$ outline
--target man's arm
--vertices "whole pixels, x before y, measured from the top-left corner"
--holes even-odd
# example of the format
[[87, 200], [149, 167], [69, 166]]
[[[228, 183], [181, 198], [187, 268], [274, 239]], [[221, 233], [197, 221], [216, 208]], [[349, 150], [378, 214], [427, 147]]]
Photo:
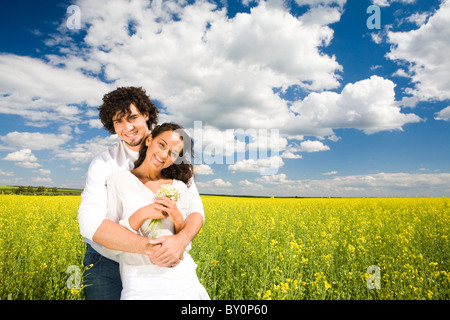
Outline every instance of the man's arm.
[[[149, 238], [137, 234], [130, 231], [116, 222], [106, 219], [105, 218], [93, 236], [93, 241], [101, 245], [110, 249], [121, 251], [137, 253], [149, 255], [155, 252], [155, 245], [149, 243]], [[156, 245], [157, 248], [159, 245]]]
[[97, 243], [102, 246], [115, 250], [147, 254], [151, 253], [154, 246], [148, 243], [148, 238], [134, 233], [117, 223], [113, 221], [106, 219], [108, 202], [106, 181], [112, 170], [107, 158], [101, 156], [97, 156], [92, 162], [88, 171], [86, 182], [78, 212], [78, 216], [80, 231], [82, 236]]

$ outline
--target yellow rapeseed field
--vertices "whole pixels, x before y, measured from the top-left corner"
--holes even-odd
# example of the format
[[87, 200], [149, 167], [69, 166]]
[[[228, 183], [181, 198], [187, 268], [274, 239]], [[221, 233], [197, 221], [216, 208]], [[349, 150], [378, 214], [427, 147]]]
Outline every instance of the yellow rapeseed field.
[[[193, 243], [191, 254], [198, 265], [197, 273], [212, 299], [450, 299], [450, 200], [446, 198], [366, 198], [344, 199], [293, 199], [225, 197], [203, 196], [207, 221]], [[78, 229], [77, 214], [80, 196], [30, 196], [0, 195], [0, 299], [83, 299], [82, 282], [78, 282], [85, 248]]]

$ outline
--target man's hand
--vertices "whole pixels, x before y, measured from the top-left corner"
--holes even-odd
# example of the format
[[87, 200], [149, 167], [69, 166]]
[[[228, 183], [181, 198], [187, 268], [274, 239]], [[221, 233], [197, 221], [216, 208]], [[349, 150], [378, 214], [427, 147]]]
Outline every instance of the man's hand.
[[201, 214], [197, 212], [193, 212], [187, 217], [184, 228], [177, 234], [170, 236], [163, 236], [149, 241], [150, 244], [155, 245], [161, 245], [154, 253], [149, 255], [151, 262], [162, 267], [171, 267], [179, 263], [183, 258], [184, 251], [188, 245], [195, 237], [203, 225], [203, 218]]
[[151, 245], [160, 246], [158, 249], [154, 250], [152, 254], [149, 255], [151, 262], [161, 267], [172, 267], [176, 265], [183, 259], [183, 255], [186, 247], [185, 239], [178, 234], [171, 236], [163, 236], [156, 239], [153, 239], [149, 242]]

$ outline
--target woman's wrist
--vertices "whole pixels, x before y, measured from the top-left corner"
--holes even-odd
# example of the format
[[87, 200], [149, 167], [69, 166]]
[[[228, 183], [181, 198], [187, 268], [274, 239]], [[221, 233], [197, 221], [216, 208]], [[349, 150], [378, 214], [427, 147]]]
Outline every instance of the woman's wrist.
[[141, 209], [143, 208], [140, 208], [134, 213], [130, 216], [128, 220], [129, 224], [133, 230], [137, 231], [145, 220], [146, 220], [146, 218], [144, 214], [144, 210]]

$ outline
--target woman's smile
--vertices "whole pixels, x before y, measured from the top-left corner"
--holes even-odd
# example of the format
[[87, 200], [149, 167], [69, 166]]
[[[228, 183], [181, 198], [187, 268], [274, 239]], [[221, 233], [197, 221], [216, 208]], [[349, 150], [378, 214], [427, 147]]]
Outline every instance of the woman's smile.
[[158, 162], [162, 164], [163, 164], [166, 162], [162, 160], [155, 155], [154, 156], [154, 157], [157, 161]]

